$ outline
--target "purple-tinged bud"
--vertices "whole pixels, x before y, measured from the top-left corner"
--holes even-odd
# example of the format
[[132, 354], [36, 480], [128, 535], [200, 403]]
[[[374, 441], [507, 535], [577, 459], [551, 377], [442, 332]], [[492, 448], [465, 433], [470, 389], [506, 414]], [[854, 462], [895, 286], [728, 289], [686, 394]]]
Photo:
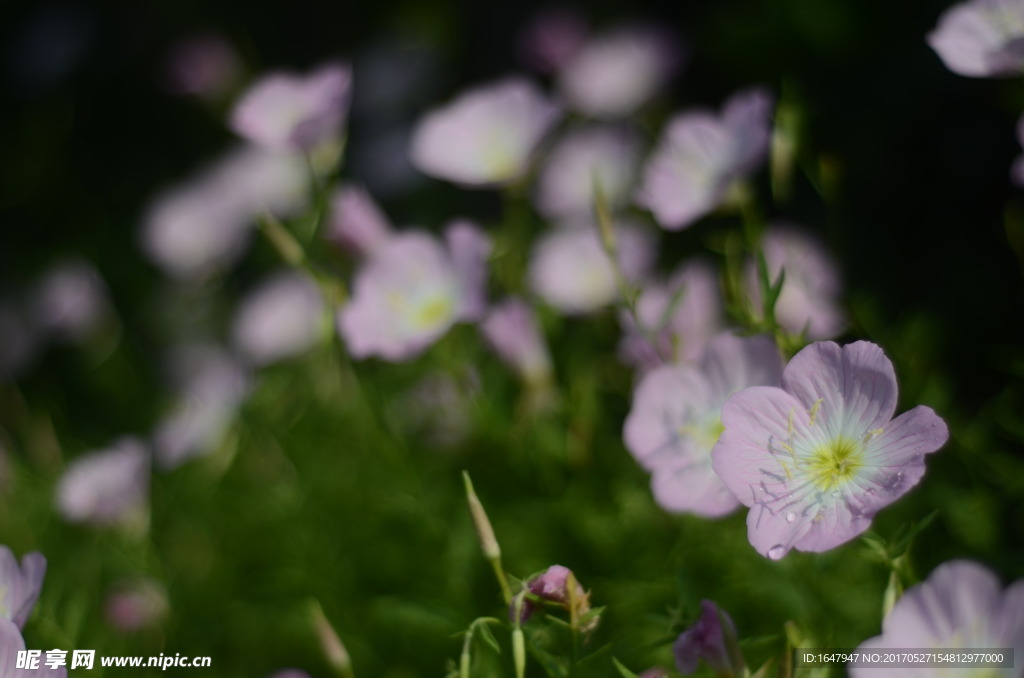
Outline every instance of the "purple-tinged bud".
[[694, 673], [701, 658], [717, 676], [738, 676], [743, 674], [744, 661], [737, 645], [736, 630], [731, 617], [713, 602], [705, 599], [701, 603], [702, 612], [696, 623], [680, 635], [673, 647], [677, 668], [684, 676]]

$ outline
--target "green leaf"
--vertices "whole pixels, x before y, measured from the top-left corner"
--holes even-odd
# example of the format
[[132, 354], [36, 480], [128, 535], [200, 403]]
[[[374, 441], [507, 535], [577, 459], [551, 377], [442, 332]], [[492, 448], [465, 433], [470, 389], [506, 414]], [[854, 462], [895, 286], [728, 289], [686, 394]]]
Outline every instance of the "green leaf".
[[637, 678], [637, 674], [631, 671], [627, 668], [616, 658], [612, 657], [613, 663], [623, 678]]

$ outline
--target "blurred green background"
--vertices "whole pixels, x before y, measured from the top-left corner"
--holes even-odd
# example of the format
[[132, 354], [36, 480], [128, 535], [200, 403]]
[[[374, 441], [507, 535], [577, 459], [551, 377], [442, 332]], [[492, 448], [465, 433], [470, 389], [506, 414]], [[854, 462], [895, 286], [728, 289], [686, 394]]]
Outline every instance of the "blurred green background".
[[[776, 563], [758, 556], [746, 542], [744, 512], [716, 521], [666, 515], [651, 499], [645, 475], [622, 446], [621, 425], [629, 406], [631, 373], [613, 359], [618, 333], [614, 310], [582, 321], [545, 317], [563, 406], [547, 415], [524, 416], [518, 382], [483, 346], [473, 327], [460, 327], [411, 365], [351, 364], [329, 340], [301, 359], [263, 370], [229, 437], [213, 456], [153, 476], [150, 530], [145, 538], [65, 524], [53, 512], [53, 489], [67, 460], [127, 433], [145, 436], [166, 406], [158, 358], [182, 332], [161, 308], [167, 281], [140, 253], [137, 226], [154, 195], [233, 143], [221, 109], [166, 90], [166, 57], [176, 42], [202, 31], [218, 31], [236, 46], [251, 74], [279, 66], [305, 69], [334, 56], [354, 59], [358, 107], [362, 58], [381, 43], [413, 45], [436, 60], [434, 84], [408, 111], [412, 117], [468, 86], [520, 69], [515, 36], [542, 3], [296, 1], [246, 7], [196, 2], [35, 2], [0, 4], [4, 105], [0, 107], [0, 296], [17, 297], [51, 263], [71, 253], [92, 261], [105, 280], [123, 327], [113, 349], [46, 348], [29, 371], [0, 387], [0, 441], [10, 457], [0, 496], [0, 545], [44, 552], [50, 566], [38, 610], [24, 632], [32, 647], [93, 648], [106, 655], [211, 655], [210, 676], [265, 676], [287, 665], [330, 676], [309, 619], [310, 600], [318, 600], [351, 654], [356, 675], [395, 678], [443, 675], [462, 647], [457, 634], [479, 615], [504, 616], [498, 590], [479, 550], [465, 504], [460, 470], [468, 469], [495, 525], [509, 571], [522, 577], [556, 563], [569, 566], [606, 613], [590, 649], [611, 645], [579, 675], [613, 676], [610, 653], [635, 670], [672, 663], [667, 641], [695, 616], [700, 598], [713, 598], [734, 616], [752, 666], [783, 650], [782, 624], [791, 619], [821, 647], [852, 647], [878, 631], [888, 571], [859, 540], [822, 555], [795, 553]], [[790, 200], [769, 212], [819, 232], [841, 264], [852, 326], [846, 338], [868, 338], [884, 346], [900, 378], [902, 410], [925, 402], [950, 423], [951, 442], [930, 459], [923, 484], [879, 516], [873, 530], [885, 540], [937, 510], [911, 547], [911, 564], [920, 579], [944, 560], [966, 556], [986, 563], [1008, 581], [1024, 576], [1024, 358], [1021, 259], [1024, 254], [1024, 199], [1009, 183], [1009, 166], [1020, 150], [1013, 133], [1024, 99], [1020, 81], [969, 80], [948, 72], [923, 40], [947, 3], [834, 0], [732, 1], [699, 3], [588, 2], [584, 12], [598, 28], [638, 17], [663, 23], [686, 41], [692, 56], [651, 120], [687, 105], [715, 106], [741, 86], [764, 83], [802, 111], [802, 168]], [[494, 225], [500, 217], [499, 198], [430, 180], [382, 202], [396, 223], [433, 227], [463, 213]], [[154, 628], [121, 635], [103, 618], [103, 596], [113, 583], [143, 573], [166, 587], [170, 613]], [[279, 265], [272, 247], [258, 238], [241, 264], [217, 282], [219, 299], [203, 318], [215, 328], [250, 281]], [[663, 266], [712, 242], [729, 220], [723, 216], [664, 240]], [[431, 405], [404, 394], [439, 369], [452, 382], [452, 402]], [[374, 121], [372, 111], [352, 117], [351, 152]], [[341, 177], [365, 180], [346, 163]], [[445, 426], [464, 433], [452, 444]]]

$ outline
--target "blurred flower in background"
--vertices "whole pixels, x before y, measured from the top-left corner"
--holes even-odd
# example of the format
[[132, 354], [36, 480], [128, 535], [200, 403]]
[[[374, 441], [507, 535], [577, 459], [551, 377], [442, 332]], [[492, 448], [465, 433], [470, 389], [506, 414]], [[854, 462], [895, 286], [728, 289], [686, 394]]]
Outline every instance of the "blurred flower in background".
[[[593, 222], [576, 221], [552, 230], [538, 238], [534, 245], [529, 266], [529, 277], [532, 290], [549, 305], [566, 314], [586, 314], [613, 303], [621, 295], [614, 270]], [[630, 223], [621, 223], [615, 230], [618, 265], [627, 282], [636, 283], [646, 277], [654, 261], [654, 238], [646, 229]]]
[[126, 437], [117, 441], [109, 448], [78, 457], [69, 464], [57, 487], [57, 506], [64, 518], [72, 522], [85, 522], [100, 526], [133, 526], [148, 523], [149, 482], [150, 478], [150, 452], [144, 443], [137, 438]]
[[360, 268], [353, 283], [351, 300], [338, 314], [338, 329], [353, 357], [360, 359], [375, 355], [390, 361], [404, 361], [415, 357], [447, 332], [456, 322], [476, 319], [483, 310], [486, 275], [486, 260], [490, 250], [490, 242], [477, 227], [466, 222], [455, 222], [446, 229], [446, 248], [433, 236], [421, 231], [407, 231], [391, 237]]
[[[883, 621], [882, 634], [864, 642], [857, 648], [861, 653], [906, 648], [965, 650], [1012, 649], [1016, 658], [1024, 651], [1024, 580], [1019, 580], [1003, 590], [996, 575], [978, 563], [965, 560], [953, 560], [937, 567], [925, 581], [906, 590]], [[938, 673], [934, 668], [903, 667], [899, 668], [852, 666], [849, 671], [852, 678], [872, 676], [879, 678], [924, 678]], [[961, 676], [976, 675], [1011, 678], [1020, 676], [1020, 668], [1015, 668], [1014, 661], [1008, 667], [983, 669], [972, 667], [943, 669], [943, 673]]]
[[348, 184], [337, 190], [332, 197], [330, 217], [326, 230], [326, 236], [328, 240], [354, 255], [363, 257], [371, 255], [392, 236], [393, 228], [390, 222], [369, 193], [362, 186]]
[[948, 439], [947, 425], [931, 408], [921, 405], [893, 419], [897, 402], [897, 383], [892, 365], [879, 346], [862, 340], [842, 347], [833, 342], [818, 342], [801, 350], [783, 370], [781, 387], [752, 387], [735, 394], [722, 407], [724, 430], [712, 452], [714, 470], [740, 501], [751, 508], [747, 520], [749, 541], [759, 553], [773, 559], [780, 559], [793, 548], [814, 552], [827, 551], [859, 535], [869, 527], [874, 514], [909, 491], [925, 474], [925, 455], [940, 449]]
[[500, 358], [517, 372], [520, 378], [528, 384], [537, 385], [543, 384], [551, 378], [552, 367], [550, 354], [538, 324], [535, 312], [526, 302], [518, 298], [508, 298], [492, 308], [479, 326], [484, 337]]
[[316, 283], [304, 275], [286, 270], [265, 280], [243, 300], [235, 315], [232, 331], [233, 343], [240, 353], [255, 365], [264, 365], [301, 354], [313, 346], [318, 340], [324, 321], [325, 305]]
[[1024, 4], [1014, 0], [970, 0], [947, 9], [941, 16], [937, 27], [927, 36], [927, 40], [949, 70], [966, 77], [1010, 77], [1024, 74]]
[[565, 7], [549, 7], [541, 10], [518, 36], [518, 50], [520, 57], [525, 64], [539, 72], [547, 74], [557, 72], [578, 52], [587, 34], [587, 21], [580, 13]]
[[712, 470], [711, 451], [722, 431], [722, 405], [731, 394], [751, 386], [778, 386], [782, 371], [782, 359], [774, 341], [767, 337], [739, 337], [727, 332], [712, 339], [700, 365], [668, 365], [657, 368], [646, 375], [635, 389], [631, 411], [625, 421], [624, 437], [627, 448], [644, 468], [652, 473], [652, 490], [657, 503], [671, 512], [688, 512], [709, 517], [722, 516], [736, 509], [741, 504]]
[[236, 133], [254, 143], [274, 149], [296, 149], [309, 152], [321, 145], [334, 143], [342, 134], [351, 102], [352, 76], [348, 63], [334, 62], [319, 67], [307, 76], [286, 72], [274, 72], [264, 75], [242, 95], [231, 114], [230, 126]]
[[[846, 325], [846, 318], [839, 304], [841, 292], [841, 278], [835, 263], [821, 244], [809, 235], [787, 224], [775, 224], [768, 227], [763, 235], [761, 243], [770, 281], [774, 282], [783, 270], [786, 277], [774, 308], [775, 318], [784, 329], [797, 334], [806, 332], [806, 338], [812, 340], [828, 339], [840, 334]], [[746, 270], [746, 289], [753, 317], [758, 318], [763, 314], [762, 293], [756, 261], [749, 259]]]
[[0, 336], [4, 337], [0, 345], [0, 381], [11, 380], [23, 374], [30, 366], [41, 343], [36, 335], [23, 304], [13, 298], [0, 298]]
[[514, 181], [525, 173], [537, 145], [560, 117], [561, 111], [530, 80], [517, 76], [467, 90], [447, 105], [430, 112], [419, 121], [414, 133], [410, 152], [413, 163], [425, 174], [472, 187], [490, 187]]
[[624, 362], [644, 372], [661, 365], [679, 362], [692, 362], [700, 359], [710, 339], [725, 328], [723, 305], [716, 272], [710, 263], [699, 259], [684, 262], [666, 282], [651, 282], [642, 288], [636, 304], [636, 316], [626, 310], [619, 311], [623, 334], [619, 347], [619, 355]]
[[388, 421], [406, 436], [413, 438], [435, 448], [451, 448], [464, 441], [471, 431], [474, 401], [480, 394], [479, 377], [474, 370], [470, 369], [457, 375], [437, 370], [428, 373], [410, 388], [394, 397], [387, 410]]
[[210, 453], [220, 445], [237, 415], [238, 410], [249, 391], [249, 377], [243, 366], [223, 348], [210, 344], [195, 344], [176, 347], [169, 362], [172, 379], [175, 383], [176, 401], [170, 412], [157, 423], [152, 435], [157, 465], [164, 470], [174, 469], [189, 459]]
[[33, 324], [44, 337], [67, 342], [81, 342], [93, 336], [106, 324], [112, 322], [115, 316], [106, 286], [92, 265], [84, 260], [75, 258], [59, 262], [45, 272], [36, 285], [31, 297]]
[[10, 620], [19, 628], [23, 628], [29, 617], [40, 594], [47, 567], [47, 560], [40, 552], [32, 552], [23, 556], [20, 565], [10, 548], [0, 545], [0, 618]]
[[753, 89], [739, 92], [728, 100], [719, 116], [707, 111], [690, 111], [677, 115], [667, 122], [659, 142], [644, 168], [642, 183], [635, 196], [638, 204], [651, 210], [660, 225], [669, 230], [683, 229], [720, 206], [733, 186], [764, 161], [769, 146], [771, 133], [772, 99], [764, 90]]
[[281, 218], [295, 214], [307, 204], [310, 177], [307, 164], [299, 153], [268, 150], [253, 146], [243, 146], [232, 150], [190, 180], [168, 191], [154, 201], [144, 219], [141, 244], [149, 257], [167, 274], [177, 278], [205, 277], [230, 265], [241, 255], [248, 241], [254, 220], [265, 212]]
[[104, 612], [107, 622], [121, 633], [132, 633], [156, 624], [168, 614], [169, 606], [165, 588], [154, 580], [146, 578], [118, 582], [106, 596], [104, 603]]
[[572, 130], [562, 135], [542, 166], [536, 188], [534, 201], [539, 212], [549, 219], [558, 220], [589, 216], [595, 209], [595, 189], [598, 185], [606, 204], [614, 210], [628, 204], [639, 161], [639, 141], [627, 127], [595, 125]]
[[239, 82], [243, 74], [243, 66], [235, 50], [225, 37], [219, 34], [210, 32], [194, 35], [179, 42], [171, 49], [166, 62], [166, 76], [169, 90], [177, 93], [196, 96], [208, 100], [220, 100], [226, 98]]
[[590, 37], [565, 60], [558, 73], [558, 88], [570, 108], [596, 119], [619, 119], [633, 114], [665, 85], [681, 65], [682, 53], [680, 46], [663, 27], [656, 25], [634, 25], [618, 27], [602, 35]]

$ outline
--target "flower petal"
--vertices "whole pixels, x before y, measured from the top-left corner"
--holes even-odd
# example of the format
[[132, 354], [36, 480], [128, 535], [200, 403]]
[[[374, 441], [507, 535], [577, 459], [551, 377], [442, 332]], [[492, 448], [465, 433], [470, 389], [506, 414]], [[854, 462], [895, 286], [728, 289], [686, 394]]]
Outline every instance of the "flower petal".
[[702, 364], [704, 372], [707, 376], [713, 391], [718, 395], [725, 397], [746, 387], [755, 385], [778, 386], [780, 382], [783, 368], [781, 356], [773, 340], [766, 336], [740, 337], [730, 333], [723, 333], [713, 338], [709, 344]]
[[786, 441], [791, 436], [790, 425], [794, 431], [804, 431], [809, 424], [809, 416], [803, 404], [787, 392], [775, 387], [755, 386], [732, 395], [722, 407], [722, 421], [725, 428], [712, 451], [713, 468], [729, 489], [748, 507], [764, 499], [757, 495], [770, 485], [787, 492], [785, 470], [771, 450], [773, 445]]
[[897, 398], [897, 384], [892, 364], [877, 345], [869, 342], [859, 341], [842, 347], [833, 342], [818, 342], [803, 349], [794, 357], [784, 371], [782, 377], [783, 388], [797, 398], [809, 409], [817, 406], [817, 416], [832, 438], [842, 434], [857, 439], [872, 430], [885, 426], [894, 414]]
[[633, 407], [624, 424], [624, 438], [627, 447], [640, 464], [650, 471], [665, 463], [680, 459], [689, 460], [693, 454], [693, 442], [690, 437], [681, 435], [680, 428], [703, 416], [711, 396], [707, 381], [697, 369], [689, 366], [663, 366], [652, 371], [640, 382], [634, 394]]
[[683, 462], [664, 465], [654, 469], [651, 482], [652, 492], [658, 504], [666, 510], [676, 513], [692, 513], [707, 517], [719, 517], [732, 513], [741, 503], [714, 472], [709, 459], [705, 461], [695, 460], [689, 463]]
[[42, 586], [47, 566], [46, 558], [40, 552], [34, 552], [24, 555], [21, 564], [21, 579], [19, 585], [12, 586], [8, 594], [12, 596], [16, 595], [20, 600], [10, 599], [9, 603], [13, 606], [10, 611], [12, 620], [19, 628], [23, 628], [29, 617], [38, 599]]
[[972, 628], [994, 616], [1000, 604], [1000, 584], [995, 575], [985, 567], [970, 561], [958, 560], [946, 563], [935, 569], [924, 583], [907, 590], [883, 622], [883, 633], [887, 641], [894, 644], [912, 640], [921, 643], [915, 647], [941, 647], [953, 639], [954, 635]]

